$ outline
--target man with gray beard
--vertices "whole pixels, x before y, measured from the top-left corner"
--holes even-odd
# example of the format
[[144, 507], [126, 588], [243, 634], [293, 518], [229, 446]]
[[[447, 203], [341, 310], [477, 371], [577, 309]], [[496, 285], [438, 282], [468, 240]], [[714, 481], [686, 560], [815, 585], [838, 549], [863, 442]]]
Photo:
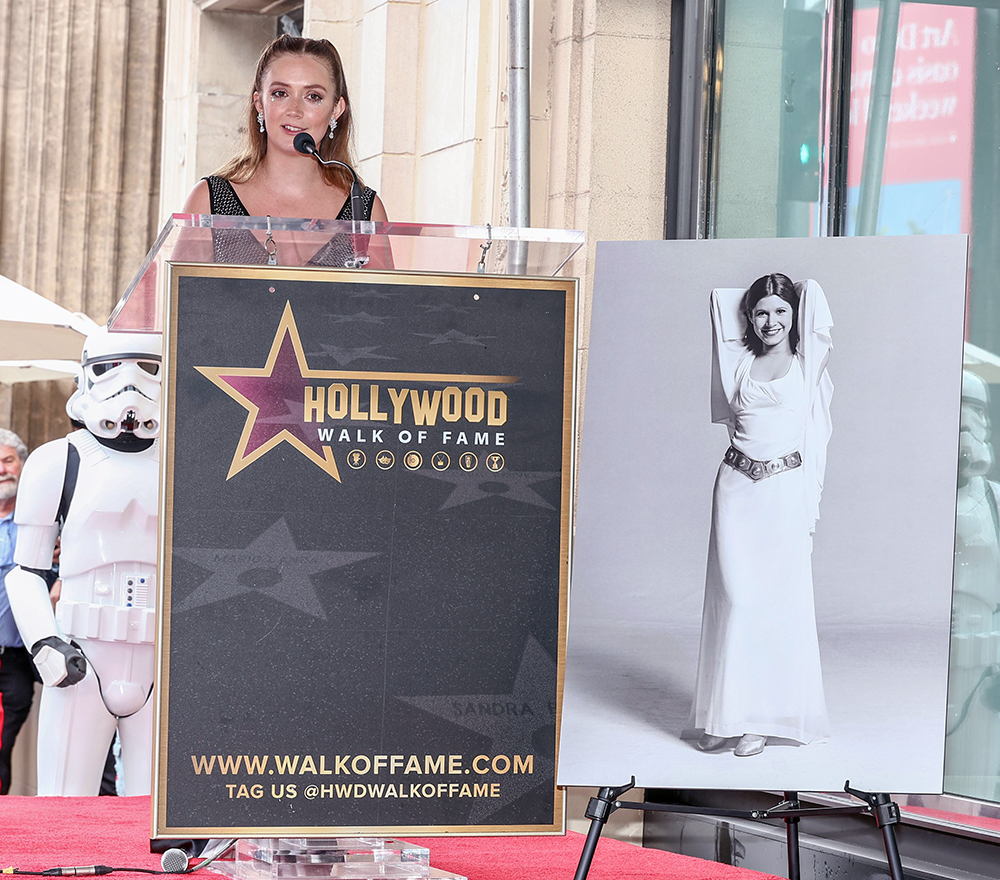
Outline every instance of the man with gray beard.
[[0, 794], [7, 795], [11, 781], [11, 755], [15, 738], [31, 708], [34, 684], [37, 679], [30, 653], [23, 645], [11, 611], [3, 582], [8, 572], [14, 568], [13, 557], [17, 534], [13, 516], [21, 468], [29, 452], [19, 436], [6, 429], [0, 429]]

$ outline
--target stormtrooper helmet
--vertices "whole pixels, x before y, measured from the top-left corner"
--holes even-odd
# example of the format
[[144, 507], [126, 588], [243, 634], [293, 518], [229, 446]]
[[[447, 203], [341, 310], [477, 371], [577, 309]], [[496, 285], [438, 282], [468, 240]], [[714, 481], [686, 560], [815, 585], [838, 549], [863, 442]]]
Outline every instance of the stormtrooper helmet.
[[960, 425], [960, 475], [965, 478], [985, 475], [993, 468], [994, 456], [991, 441], [991, 427], [989, 415], [989, 387], [981, 377], [965, 369], [963, 373]]
[[162, 336], [154, 333], [110, 332], [103, 327], [88, 336], [85, 342], [77, 381], [78, 388], [66, 403], [66, 410], [70, 418], [83, 423], [97, 437], [112, 439], [127, 433], [146, 440], [157, 437], [160, 427], [160, 401], [162, 358]]

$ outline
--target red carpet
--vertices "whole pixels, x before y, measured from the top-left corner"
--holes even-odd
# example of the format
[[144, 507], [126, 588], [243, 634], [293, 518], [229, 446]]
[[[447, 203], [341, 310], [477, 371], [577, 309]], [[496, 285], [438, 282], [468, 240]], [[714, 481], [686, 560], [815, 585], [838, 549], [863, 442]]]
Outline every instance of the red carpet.
[[940, 819], [950, 822], [987, 829], [995, 833], [1000, 831], [1000, 820], [990, 817], [961, 814], [923, 807], [907, 805], [904, 809], [908, 813]]
[[[159, 869], [159, 857], [148, 853], [150, 815], [149, 798], [51, 798], [5, 797], [0, 798], [0, 871], [10, 865], [26, 870], [41, 870], [49, 867], [98, 864]], [[418, 842], [430, 848], [432, 866], [480, 880], [572, 880], [585, 838], [572, 832], [564, 837], [533, 837], [421, 838]], [[589, 875], [590, 880], [765, 880], [769, 875], [603, 839], [598, 847]]]

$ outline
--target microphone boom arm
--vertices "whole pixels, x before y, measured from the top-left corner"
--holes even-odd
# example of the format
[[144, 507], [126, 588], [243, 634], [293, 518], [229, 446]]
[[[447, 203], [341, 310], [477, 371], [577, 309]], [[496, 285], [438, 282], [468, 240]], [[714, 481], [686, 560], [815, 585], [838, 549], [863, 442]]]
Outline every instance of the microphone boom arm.
[[300, 153], [313, 156], [322, 166], [341, 166], [351, 173], [352, 180], [350, 193], [352, 220], [360, 222], [363, 218], [363, 207], [361, 186], [356, 173], [350, 165], [342, 161], [334, 159], [326, 160], [320, 156], [314, 140], [307, 132], [301, 132], [293, 139], [293, 146]]

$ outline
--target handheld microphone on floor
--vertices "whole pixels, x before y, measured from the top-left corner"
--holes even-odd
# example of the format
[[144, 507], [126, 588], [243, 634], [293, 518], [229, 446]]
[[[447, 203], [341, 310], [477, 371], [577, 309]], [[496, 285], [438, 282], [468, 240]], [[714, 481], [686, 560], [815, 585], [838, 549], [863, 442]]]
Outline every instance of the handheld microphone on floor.
[[103, 865], [93, 865], [89, 866], [67, 867], [52, 868], [40, 872], [44, 876], [84, 876], [103, 875], [112, 873], [114, 869], [112, 867]]
[[[0, 869], [0, 874], [11, 874], [44, 877], [72, 877], [105, 875], [123, 872], [154, 875], [171, 874], [191, 874], [208, 866], [227, 853], [236, 843], [236, 839], [223, 839], [214, 838], [186, 841], [176, 841], [184, 847], [174, 846], [164, 850], [161, 859], [161, 871], [142, 867], [125, 867], [97, 865], [49, 868], [40, 871], [24, 870], [13, 867]], [[202, 860], [192, 867], [189, 858], [199, 852]], [[161, 840], [158, 842], [164, 844], [175, 841]], [[150, 841], [154, 844], [158, 841]]]
[[[311, 155], [323, 166], [337, 165], [346, 169], [350, 172], [352, 179], [350, 193], [352, 220], [357, 221], [363, 221], [363, 211], [362, 190], [356, 172], [349, 164], [335, 159], [326, 160], [321, 157], [313, 138], [309, 133], [303, 131], [294, 136], [293, 143], [295, 150], [305, 155]], [[368, 263], [368, 235], [351, 235], [354, 246], [356, 256], [348, 268], [358, 268]]]
[[172, 848], [165, 851], [161, 857], [161, 867], [163, 871], [170, 873], [182, 873], [186, 872], [189, 865], [189, 856], [185, 851], [179, 848]]

